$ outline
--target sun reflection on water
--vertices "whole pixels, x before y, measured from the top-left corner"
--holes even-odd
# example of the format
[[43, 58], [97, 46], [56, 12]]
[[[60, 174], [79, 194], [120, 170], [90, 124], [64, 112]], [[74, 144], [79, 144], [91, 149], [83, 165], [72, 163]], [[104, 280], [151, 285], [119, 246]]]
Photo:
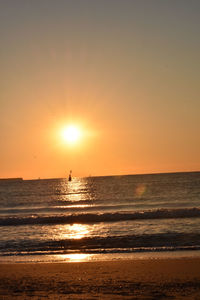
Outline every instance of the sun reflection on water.
[[63, 199], [68, 201], [75, 202], [90, 200], [91, 200], [92, 195], [91, 194], [91, 190], [92, 189], [88, 188], [88, 183], [86, 179], [84, 178], [73, 178], [72, 181], [67, 181], [67, 179], [65, 179], [61, 182], [60, 191], [61, 195], [64, 196]]
[[[59, 205], [56, 205], [55, 208], [59, 208], [64, 215], [67, 211], [67, 214], [82, 213], [89, 207], [93, 206], [93, 202], [91, 200], [92, 197], [91, 192], [91, 187], [88, 183], [87, 178], [73, 178], [70, 182], [66, 179], [60, 180], [60, 185], [57, 189], [57, 193], [58, 197]], [[53, 235], [53, 239], [57, 240], [76, 239], [78, 240], [91, 235], [92, 229], [90, 225], [84, 224], [79, 224], [78, 222], [73, 224], [64, 224], [56, 225], [51, 233]]]
[[91, 254], [76, 253], [74, 254], [68, 254], [60, 255], [60, 259], [61, 257], [63, 261], [64, 260], [71, 262], [80, 262], [87, 261], [91, 260], [93, 255]]
[[63, 238], [67, 238], [66, 237], [73, 239], [80, 239], [84, 237], [89, 234], [89, 229], [87, 225], [79, 224], [72, 224], [74, 225], [67, 226], [67, 230], [68, 232], [63, 234]]

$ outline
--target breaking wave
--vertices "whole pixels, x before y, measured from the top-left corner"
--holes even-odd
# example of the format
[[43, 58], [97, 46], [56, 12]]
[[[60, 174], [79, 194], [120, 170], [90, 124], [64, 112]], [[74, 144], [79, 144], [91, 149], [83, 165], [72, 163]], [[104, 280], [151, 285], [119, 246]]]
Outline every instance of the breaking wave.
[[104, 222], [115, 222], [133, 220], [155, 219], [190, 218], [200, 218], [200, 208], [186, 208], [184, 209], [165, 209], [149, 210], [133, 212], [105, 213], [98, 214], [92, 213], [86, 213], [66, 215], [58, 215], [42, 216], [34, 215], [22, 217], [13, 216], [7, 217], [0, 217], [0, 226], [14, 226], [34, 224], [36, 225], [43, 224], [71, 224], [75, 223], [86, 224]]
[[200, 241], [200, 234], [188, 233], [189, 234], [177, 233], [165, 233], [161, 234], [149, 234], [120, 236], [114, 236], [100, 237], [96, 236], [92, 237], [87, 237], [80, 239], [47, 240], [45, 241], [34, 240], [17, 242], [13, 240], [3, 242], [0, 246], [0, 255], [35, 255], [50, 254], [81, 253], [121, 253], [142, 252], [149, 251], [153, 252], [157, 251], [200, 250], [200, 243], [196, 243], [196, 241]]

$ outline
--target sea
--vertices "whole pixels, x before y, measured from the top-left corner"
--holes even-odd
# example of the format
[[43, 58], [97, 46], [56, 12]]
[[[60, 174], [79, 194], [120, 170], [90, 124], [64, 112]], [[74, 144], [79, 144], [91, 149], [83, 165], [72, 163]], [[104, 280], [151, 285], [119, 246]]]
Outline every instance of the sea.
[[186, 173], [172, 173], [137, 175], [109, 176], [74, 178], [69, 182], [67, 178], [55, 179], [21, 180], [0, 180], [0, 262], [63, 262], [125, 259], [133, 258], [169, 256], [200, 256], [200, 172], [188, 172]]

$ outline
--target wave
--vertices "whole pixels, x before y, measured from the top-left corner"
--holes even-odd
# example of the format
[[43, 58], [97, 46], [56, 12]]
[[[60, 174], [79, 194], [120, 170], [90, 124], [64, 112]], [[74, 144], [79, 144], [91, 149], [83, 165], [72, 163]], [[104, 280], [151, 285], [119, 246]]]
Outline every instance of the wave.
[[[125, 248], [101, 249], [97, 249], [87, 250], [89, 249], [77, 250], [70, 251], [64, 250], [59, 250], [37, 251], [10, 251], [0, 252], [0, 257], [17, 256], [30, 256], [35, 255], [39, 256], [44, 255], [61, 255], [82, 254], [120, 254], [135, 253], [156, 252], [164, 252], [185, 251], [198, 251], [200, 250], [200, 246], [184, 246], [182, 247], [151, 247], [129, 248]], [[52, 257], [51, 260], [52, 262]]]
[[96, 206], [89, 204], [85, 204], [77, 205], [72, 202], [73, 204], [66, 206], [49, 206], [51, 207], [43, 206], [45, 207], [40, 206], [36, 207], [23, 207], [23, 206], [19, 208], [18, 207], [10, 208], [2, 208], [0, 214], [4, 215], [19, 214], [28, 214], [47, 213], [61, 213], [79, 211], [80, 214], [80, 211], [89, 211], [112, 210], [122, 210], [128, 209], [130, 210], [131, 205], [110, 205], [104, 206], [96, 205]]
[[1, 217], [0, 220], [0, 226], [14, 226], [36, 224], [34, 225], [45, 224], [72, 224], [77, 223], [84, 224], [104, 222], [115, 222], [133, 220], [156, 219], [161, 219], [184, 218], [200, 218], [200, 208], [186, 208], [184, 209], [163, 209], [140, 211], [135, 212], [105, 213], [100, 214], [90, 213], [86, 213], [66, 215], [58, 215], [44, 216], [34, 215], [22, 217], [23, 216]]
[[47, 241], [35, 240], [23, 240], [19, 241], [13, 240], [2, 242], [0, 246], [0, 255], [7, 255], [10, 253], [11, 255], [34, 254], [59, 254], [80, 252], [83, 253], [120, 253], [125, 252], [166, 251], [189, 250], [200, 250], [200, 233], [178, 233], [170, 232], [172, 233], [152, 234], [118, 236], [114, 236], [100, 237], [96, 236], [79, 239], [45, 240]]

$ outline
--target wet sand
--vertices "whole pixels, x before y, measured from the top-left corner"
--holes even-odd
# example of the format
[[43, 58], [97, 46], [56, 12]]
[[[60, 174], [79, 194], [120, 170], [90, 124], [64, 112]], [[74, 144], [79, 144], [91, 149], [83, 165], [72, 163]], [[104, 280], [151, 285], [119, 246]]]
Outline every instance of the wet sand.
[[183, 258], [179, 259], [160, 259], [128, 260], [97, 262], [62, 263], [6, 264], [0, 264], [0, 299], [89, 299], [156, 299], [200, 299], [200, 258]]

